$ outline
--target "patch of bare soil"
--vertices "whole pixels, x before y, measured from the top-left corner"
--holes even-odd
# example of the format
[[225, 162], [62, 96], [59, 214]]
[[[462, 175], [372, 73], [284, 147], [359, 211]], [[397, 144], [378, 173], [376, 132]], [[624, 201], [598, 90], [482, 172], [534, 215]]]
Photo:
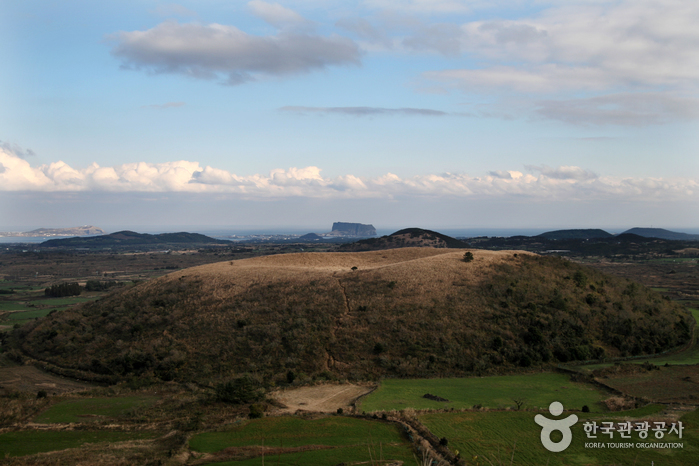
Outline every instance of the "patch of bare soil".
[[351, 384], [341, 384], [337, 385], [323, 385], [303, 387], [274, 392], [271, 397], [287, 407], [279, 409], [281, 413], [294, 413], [298, 411], [321, 412], [327, 413], [336, 412], [338, 408], [348, 409], [352, 404], [358, 398], [371, 392], [376, 387]]
[[7, 392], [15, 391], [30, 392], [36, 393], [40, 390], [44, 390], [50, 394], [59, 394], [85, 390], [94, 387], [94, 385], [60, 377], [43, 372], [33, 366], [18, 366], [0, 367], [0, 391], [4, 390]]

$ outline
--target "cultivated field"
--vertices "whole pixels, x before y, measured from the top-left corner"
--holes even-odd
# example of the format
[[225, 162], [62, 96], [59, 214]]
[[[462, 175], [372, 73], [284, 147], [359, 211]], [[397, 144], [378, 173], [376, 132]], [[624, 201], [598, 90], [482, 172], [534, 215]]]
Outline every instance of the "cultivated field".
[[93, 421], [110, 421], [126, 415], [132, 410], [150, 405], [156, 401], [156, 397], [148, 396], [127, 396], [125, 397], [102, 397], [69, 399], [55, 404], [34, 418], [34, 423], [81, 423]]
[[[97, 431], [75, 430], [52, 430], [48, 431], [33, 430], [29, 431], [9, 432], [0, 434], [0, 454], [5, 458], [17, 456], [30, 455], [43, 452], [50, 452], [81, 447], [87, 444], [102, 444], [106, 447], [114, 443], [152, 438], [156, 435], [152, 433], [141, 432]], [[60, 461], [52, 464], [61, 464]]]
[[[598, 403], [609, 395], [590, 385], [571, 381], [569, 376], [557, 373], [541, 373], [535, 374], [464, 378], [430, 379], [387, 379], [382, 381], [378, 389], [362, 400], [360, 409], [367, 412], [377, 411], [398, 410], [407, 408], [420, 409], [469, 409], [475, 406], [499, 409], [511, 408], [518, 409], [517, 404], [521, 403], [520, 408], [546, 408], [553, 401], [560, 401], [566, 408], [579, 410], [586, 404], [593, 411], [601, 411], [602, 407]], [[446, 402], [423, 398], [426, 393], [450, 400]]]
[[[447, 438], [452, 451], [458, 450], [467, 465], [483, 465], [552, 466], [575, 465], [603, 466], [610, 465], [659, 465], [685, 466], [696, 464], [699, 456], [699, 436], [696, 411], [685, 415], [681, 419], [685, 425], [682, 440], [675, 434], [666, 434], [661, 441], [683, 443], [683, 448], [662, 449], [642, 448], [586, 448], [585, 443], [625, 443], [658, 442], [651, 431], [648, 439], [642, 440], [637, 432], [631, 432], [631, 439], [621, 439], [619, 432], [612, 432], [613, 438], [598, 431], [596, 439], [588, 439], [582, 424], [586, 421], [596, 420], [599, 426], [604, 421], [632, 420], [636, 422], [659, 420], [669, 421], [667, 417], [660, 413], [650, 414], [647, 408], [623, 413], [623, 418], [602, 414], [592, 414], [576, 413], [579, 419], [572, 429], [572, 443], [564, 452], [551, 453], [542, 446], [540, 439], [541, 428], [534, 421], [535, 412], [476, 412], [423, 414], [418, 417], [436, 436]], [[553, 441], [558, 441], [562, 437], [557, 438], [552, 436]], [[564, 417], [570, 414], [563, 412]]]
[[[195, 452], [205, 453], [195, 465], [214, 461], [218, 464], [259, 465], [263, 454], [269, 464], [294, 465], [334, 466], [342, 463], [383, 465], [397, 460], [414, 465], [414, 457], [409, 443], [396, 424], [369, 420], [335, 416], [326, 416], [315, 419], [305, 419], [298, 417], [271, 417], [249, 421], [223, 431], [202, 433], [193, 436], [189, 447]], [[217, 463], [223, 461], [236, 459], [233, 463]]]

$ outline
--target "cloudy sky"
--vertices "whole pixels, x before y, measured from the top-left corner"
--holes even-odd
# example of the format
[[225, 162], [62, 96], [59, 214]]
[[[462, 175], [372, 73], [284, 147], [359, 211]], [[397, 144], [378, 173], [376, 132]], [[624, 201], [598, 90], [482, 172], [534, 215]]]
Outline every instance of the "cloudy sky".
[[112, 227], [138, 225], [167, 230], [169, 226], [208, 226], [329, 227], [335, 221], [372, 223], [379, 228], [418, 226], [430, 228], [548, 228], [648, 226], [699, 229], [699, 3], [685, 0], [393, 0], [185, 1], [170, 3], [153, 0], [85, 1], [24, 0], [0, 3], [0, 229], [92, 225]]

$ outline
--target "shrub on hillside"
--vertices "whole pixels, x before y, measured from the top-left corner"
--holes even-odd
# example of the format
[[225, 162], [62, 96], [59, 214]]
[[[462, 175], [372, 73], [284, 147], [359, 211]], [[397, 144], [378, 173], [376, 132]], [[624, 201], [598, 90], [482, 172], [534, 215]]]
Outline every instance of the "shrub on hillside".
[[217, 384], [215, 389], [216, 393], [216, 397], [218, 401], [235, 404], [241, 404], [252, 403], [261, 400], [263, 396], [263, 391], [257, 388], [257, 384], [248, 376], [244, 376], [227, 382]]

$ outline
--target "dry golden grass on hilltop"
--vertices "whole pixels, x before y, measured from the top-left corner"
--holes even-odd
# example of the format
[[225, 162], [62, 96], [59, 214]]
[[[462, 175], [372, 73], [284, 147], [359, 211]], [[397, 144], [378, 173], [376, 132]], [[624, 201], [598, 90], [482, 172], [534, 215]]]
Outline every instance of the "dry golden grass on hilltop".
[[462, 261], [465, 249], [402, 248], [382, 251], [323, 253], [298, 253], [268, 256], [203, 265], [171, 274], [152, 283], [153, 287], [161, 286], [162, 281], [179, 281], [183, 277], [202, 280], [208, 290], [216, 295], [222, 292], [229, 295], [244, 291], [251, 285], [273, 282], [295, 282], [306, 283], [311, 280], [325, 278], [342, 279], [359, 275], [376, 280], [385, 280], [398, 282], [415, 290], [430, 291], [475, 283], [480, 278], [486, 275], [493, 265], [513, 258], [513, 254], [532, 254], [524, 251], [495, 251], [471, 250], [476, 259], [467, 265]]

